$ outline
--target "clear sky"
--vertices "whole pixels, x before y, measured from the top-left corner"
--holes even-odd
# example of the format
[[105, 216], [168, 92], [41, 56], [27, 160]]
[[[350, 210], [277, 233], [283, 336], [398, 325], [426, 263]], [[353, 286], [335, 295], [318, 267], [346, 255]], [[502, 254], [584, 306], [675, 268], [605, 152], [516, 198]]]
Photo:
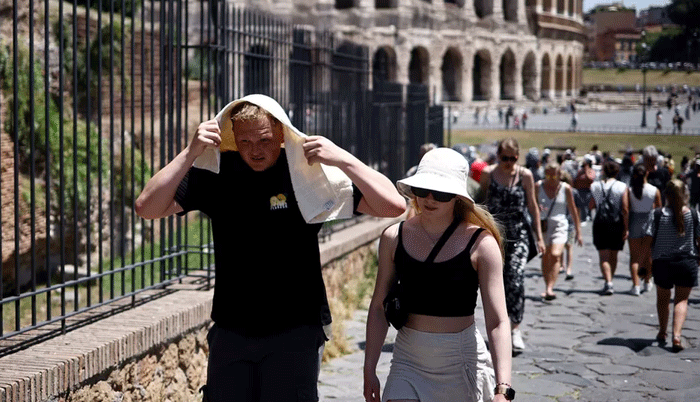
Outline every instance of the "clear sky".
[[670, 4], [671, 0], [583, 0], [583, 9], [585, 13], [599, 4], [610, 4], [618, 1], [622, 1], [625, 6], [630, 7], [635, 7], [637, 11], [648, 8], [650, 6], [664, 6]]

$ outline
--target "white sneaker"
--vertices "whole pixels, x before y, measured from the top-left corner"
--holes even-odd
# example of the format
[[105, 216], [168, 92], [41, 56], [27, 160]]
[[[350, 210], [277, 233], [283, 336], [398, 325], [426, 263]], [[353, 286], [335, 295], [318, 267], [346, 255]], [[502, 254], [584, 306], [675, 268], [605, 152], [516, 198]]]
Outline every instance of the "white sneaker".
[[521, 332], [519, 329], [515, 329], [511, 331], [512, 341], [512, 347], [513, 351], [522, 351], [525, 349], [525, 345], [522, 336]]
[[654, 287], [654, 286], [653, 282], [644, 282], [643, 291], [645, 292], [649, 292], [653, 291]]
[[630, 290], [630, 294], [636, 296], [640, 296], [641, 292], [641, 290], [640, 286], [634, 286], [634, 284]]
[[604, 287], [601, 293], [603, 295], [613, 295], [614, 293], [613, 283], [611, 282], [606, 282], [604, 285]]

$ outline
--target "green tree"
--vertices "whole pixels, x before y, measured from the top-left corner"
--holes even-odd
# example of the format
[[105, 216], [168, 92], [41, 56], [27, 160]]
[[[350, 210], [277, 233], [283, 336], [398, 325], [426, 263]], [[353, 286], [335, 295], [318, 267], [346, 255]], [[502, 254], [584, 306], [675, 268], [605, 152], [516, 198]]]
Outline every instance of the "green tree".
[[673, 0], [667, 9], [669, 17], [674, 23], [683, 27], [686, 34], [700, 31], [700, 0]]

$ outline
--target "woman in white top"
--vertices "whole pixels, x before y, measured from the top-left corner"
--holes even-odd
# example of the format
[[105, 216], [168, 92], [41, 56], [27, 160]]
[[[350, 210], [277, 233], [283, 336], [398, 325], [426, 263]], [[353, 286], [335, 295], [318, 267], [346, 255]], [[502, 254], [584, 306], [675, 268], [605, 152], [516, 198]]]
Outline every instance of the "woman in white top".
[[[597, 215], [593, 221], [593, 243], [599, 253], [599, 260], [601, 272], [605, 280], [604, 286], [601, 293], [606, 296], [614, 293], [612, 279], [617, 267], [617, 253], [623, 249], [624, 243], [628, 236], [628, 214], [629, 206], [628, 202], [627, 185], [615, 179], [621, 167], [615, 161], [609, 160], [603, 164], [603, 178], [599, 181], [594, 182], [591, 186], [592, 197], [588, 208], [593, 209], [601, 206], [608, 199], [613, 205], [615, 213], [619, 214], [620, 219], [617, 223], [602, 222]], [[596, 215], [602, 213], [597, 209]]]
[[555, 162], [549, 162], [545, 168], [545, 179], [536, 184], [537, 199], [540, 211], [541, 224], [545, 245], [545, 250], [542, 256], [542, 271], [546, 289], [541, 296], [546, 300], [554, 300], [556, 296], [553, 290], [561, 265], [563, 250], [568, 237], [568, 226], [567, 209], [573, 218], [576, 231], [577, 244], [582, 245], [579, 220], [571, 187], [560, 180], [560, 165]]
[[630, 272], [633, 282], [630, 293], [637, 296], [641, 293], [638, 273], [641, 266], [647, 270], [644, 276], [644, 292], [649, 291], [651, 287], [651, 255], [650, 251], [651, 239], [644, 234], [644, 226], [650, 213], [653, 209], [661, 207], [661, 195], [659, 190], [654, 186], [646, 182], [646, 167], [642, 164], [638, 164], [633, 169], [628, 196], [630, 205], [629, 218], [629, 239], [630, 261]]

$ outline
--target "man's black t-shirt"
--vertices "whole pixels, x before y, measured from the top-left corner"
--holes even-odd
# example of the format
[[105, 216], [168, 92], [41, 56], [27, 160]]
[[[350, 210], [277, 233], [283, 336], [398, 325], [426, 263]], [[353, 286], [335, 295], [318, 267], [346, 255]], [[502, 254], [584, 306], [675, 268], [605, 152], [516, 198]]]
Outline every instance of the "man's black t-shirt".
[[[267, 335], [300, 325], [330, 325], [331, 317], [321, 270], [318, 236], [322, 224], [307, 224], [299, 211], [291, 182], [286, 156], [283, 150], [276, 164], [263, 172], [255, 172], [243, 161], [238, 152], [222, 152], [219, 174], [192, 167], [180, 184], [175, 199], [185, 212], [199, 209], [211, 218], [214, 242], [216, 278], [212, 314], [212, 318], [219, 326], [247, 335], [256, 336]], [[360, 191], [354, 188], [356, 209], [361, 197]]]

